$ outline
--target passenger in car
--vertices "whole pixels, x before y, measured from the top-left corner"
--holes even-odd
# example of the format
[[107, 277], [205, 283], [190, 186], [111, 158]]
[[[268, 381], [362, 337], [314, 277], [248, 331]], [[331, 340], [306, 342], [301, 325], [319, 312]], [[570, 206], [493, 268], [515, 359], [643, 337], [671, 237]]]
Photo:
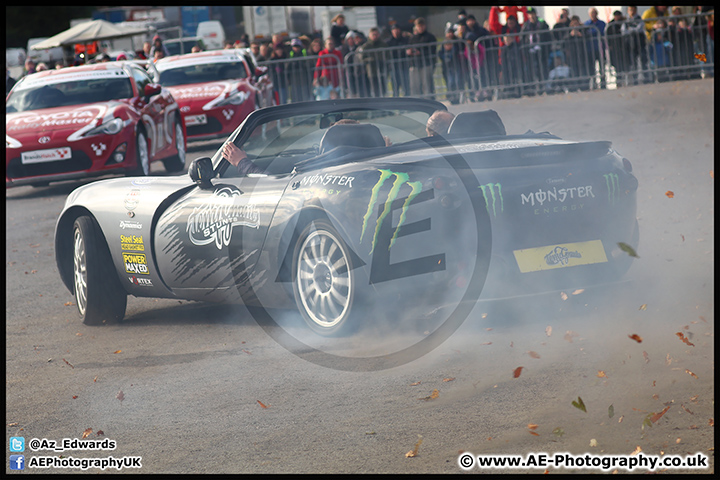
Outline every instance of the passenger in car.
[[451, 113], [446, 111], [438, 110], [429, 117], [426, 126], [426, 132], [428, 136], [447, 135], [450, 126], [455, 116]]

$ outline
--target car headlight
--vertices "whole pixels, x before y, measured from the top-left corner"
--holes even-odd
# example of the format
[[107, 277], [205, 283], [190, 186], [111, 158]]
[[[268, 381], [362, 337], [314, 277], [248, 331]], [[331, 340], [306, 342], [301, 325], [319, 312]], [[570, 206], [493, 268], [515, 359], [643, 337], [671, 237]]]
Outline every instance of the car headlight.
[[249, 96], [246, 92], [242, 91], [235, 91], [226, 98], [217, 103], [215, 107], [230, 105], [239, 105], [249, 98]]
[[103, 134], [108, 134], [113, 135], [118, 133], [122, 130], [123, 126], [123, 120], [119, 118], [114, 118], [107, 122], [106, 122], [99, 126], [88, 131], [84, 136], [89, 136]]

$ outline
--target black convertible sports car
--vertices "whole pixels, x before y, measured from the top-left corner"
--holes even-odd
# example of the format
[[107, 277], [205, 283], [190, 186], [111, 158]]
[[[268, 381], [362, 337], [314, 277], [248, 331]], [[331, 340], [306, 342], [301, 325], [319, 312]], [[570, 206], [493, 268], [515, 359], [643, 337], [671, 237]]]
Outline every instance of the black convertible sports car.
[[251, 113], [230, 137], [264, 173], [242, 176], [218, 151], [213, 157], [194, 160], [187, 176], [108, 179], [83, 186], [70, 193], [56, 226], [56, 260], [63, 283], [74, 293], [85, 324], [99, 324], [124, 318], [127, 295], [241, 303], [266, 307], [298, 309], [309, 327], [324, 336], [346, 332], [370, 320], [392, 322], [407, 308], [430, 310], [449, 305], [613, 282], [622, 277], [633, 260], [621, 247], [637, 248], [636, 193], [638, 184], [629, 161], [614, 151], [609, 141], [573, 142], [545, 133], [508, 134], [494, 110], [457, 114], [446, 135], [427, 137], [425, 127], [430, 114], [446, 107], [435, 101], [409, 98], [320, 101], [265, 108]]

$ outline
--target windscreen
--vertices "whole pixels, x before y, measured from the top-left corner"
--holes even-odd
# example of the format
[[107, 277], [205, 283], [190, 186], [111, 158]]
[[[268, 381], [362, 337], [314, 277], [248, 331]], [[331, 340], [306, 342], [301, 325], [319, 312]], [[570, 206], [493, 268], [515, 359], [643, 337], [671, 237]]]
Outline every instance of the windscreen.
[[38, 78], [28, 77], [16, 86], [6, 103], [6, 113], [11, 113], [82, 104], [105, 102], [117, 99], [129, 98], [133, 96], [132, 84], [128, 76], [123, 71], [92, 71]]

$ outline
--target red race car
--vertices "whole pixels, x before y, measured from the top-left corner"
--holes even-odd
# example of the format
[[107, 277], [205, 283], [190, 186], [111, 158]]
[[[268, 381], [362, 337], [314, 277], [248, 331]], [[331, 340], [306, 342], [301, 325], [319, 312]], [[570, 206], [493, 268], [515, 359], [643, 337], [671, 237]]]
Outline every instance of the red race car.
[[275, 104], [272, 94], [272, 83], [265, 67], [256, 67], [255, 59], [248, 49], [224, 49], [168, 57], [158, 60], [155, 64], [158, 74], [155, 80], [169, 89], [179, 105], [186, 124], [189, 140], [204, 140], [222, 137], [226, 137], [233, 132], [249, 113], [257, 109]]
[[43, 71], [20, 79], [8, 95], [6, 101], [6, 187], [22, 185], [46, 185], [50, 182], [116, 173], [141, 176], [149, 175], [151, 161], [162, 160], [168, 172], [180, 171], [184, 168], [186, 151], [186, 135], [184, 123], [177, 104], [168, 90], [155, 83], [142, 66], [129, 62], [108, 62], [98, 64]]

